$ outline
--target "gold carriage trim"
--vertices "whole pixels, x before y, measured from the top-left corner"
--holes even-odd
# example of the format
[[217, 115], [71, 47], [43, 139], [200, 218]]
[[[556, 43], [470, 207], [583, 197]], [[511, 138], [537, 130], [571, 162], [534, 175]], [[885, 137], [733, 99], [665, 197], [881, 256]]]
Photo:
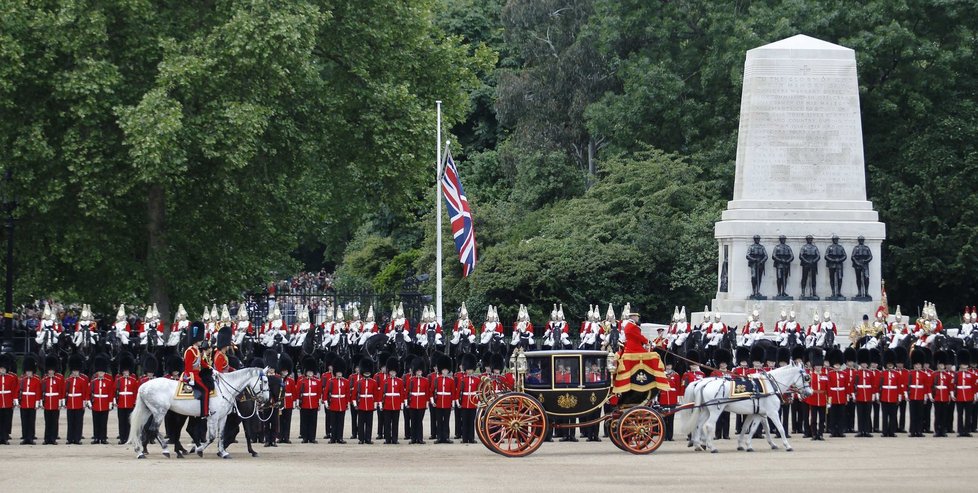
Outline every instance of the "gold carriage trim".
[[558, 406], [562, 408], [567, 409], [573, 408], [577, 406], [578, 398], [568, 393], [564, 394], [559, 396], [557, 400]]
[[615, 378], [616, 380], [625, 379], [629, 379], [640, 370], [642, 370], [646, 373], [654, 377], [657, 381], [660, 379], [665, 379], [665, 373], [664, 371], [652, 368], [643, 362], [641, 362], [633, 366], [626, 371], [616, 373]]

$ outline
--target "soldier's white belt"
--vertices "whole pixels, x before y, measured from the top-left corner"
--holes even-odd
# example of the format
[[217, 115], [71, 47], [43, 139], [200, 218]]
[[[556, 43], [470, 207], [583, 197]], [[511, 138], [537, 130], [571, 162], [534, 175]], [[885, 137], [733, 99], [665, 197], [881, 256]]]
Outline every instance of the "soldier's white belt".
[[59, 394], [57, 393], [51, 392], [49, 393], [45, 393], [44, 396], [51, 397], [57, 396]]
[[828, 390], [834, 391], [838, 391], [845, 390], [845, 387], [832, 387]]
[[949, 387], [942, 385], [938, 385], [940, 386], [935, 386], [935, 388], [940, 389], [945, 389]]
[[436, 395], [452, 395], [452, 393], [450, 392], [436, 392]]
[[909, 388], [913, 388], [915, 389], [920, 388], [924, 388], [924, 386], [922, 385], [910, 385]]
[[0, 390], [0, 394], [8, 394], [13, 392], [9, 390]]
[[399, 396], [402, 394], [395, 392], [391, 392], [393, 393], [386, 393], [383, 395], [391, 397], [395, 396]]
[[71, 393], [66, 395], [69, 397], [79, 397], [83, 394], [79, 393]]
[[462, 392], [462, 395], [477, 395], [477, 392]]
[[346, 397], [342, 394], [330, 394], [330, 396], [328, 397], [335, 398], [341, 398]]
[[26, 391], [22, 392], [22, 395], [35, 395], [35, 393], [33, 392]]
[[366, 398], [373, 397], [373, 394], [362, 394], [358, 396], [361, 398]]
[[306, 393], [300, 394], [303, 396], [314, 396], [318, 394], [314, 392], [309, 392], [311, 393]]
[[95, 398], [104, 399], [102, 398], [107, 398], [110, 397], [106, 394], [93, 394], [92, 397]]
[[896, 386], [882, 386], [883, 389], [895, 389], [898, 387]]
[[855, 387], [860, 388], [870, 388], [873, 386], [866, 384], [862, 385], [858, 385]]
[[417, 396], [423, 396], [427, 394], [424, 392], [412, 392], [408, 395]]
[[963, 389], [969, 389], [972, 387], [970, 386], [959, 386], [956, 388]]
[[118, 395], [121, 396], [127, 395], [131, 395], [134, 393], [132, 392], [119, 392]]

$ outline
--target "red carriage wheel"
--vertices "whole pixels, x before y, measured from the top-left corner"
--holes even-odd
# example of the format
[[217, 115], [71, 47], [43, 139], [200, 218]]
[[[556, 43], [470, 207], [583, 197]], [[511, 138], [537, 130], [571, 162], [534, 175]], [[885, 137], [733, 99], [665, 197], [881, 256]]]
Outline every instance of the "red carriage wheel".
[[543, 442], [549, 426], [545, 412], [538, 400], [529, 395], [521, 393], [508, 393], [498, 397], [488, 404], [477, 426], [481, 427], [480, 436], [487, 448], [506, 457], [522, 457], [530, 454], [537, 450]]
[[621, 450], [628, 451], [619, 439], [618, 426], [620, 421], [617, 419], [612, 419], [609, 423], [609, 434], [610, 439], [615, 446]]
[[638, 406], [625, 411], [618, 422], [617, 427], [613, 427], [613, 432], [617, 431], [617, 438], [624, 450], [634, 454], [647, 454], [656, 450], [662, 443], [664, 439], [664, 430], [662, 416], [654, 410], [643, 406]]

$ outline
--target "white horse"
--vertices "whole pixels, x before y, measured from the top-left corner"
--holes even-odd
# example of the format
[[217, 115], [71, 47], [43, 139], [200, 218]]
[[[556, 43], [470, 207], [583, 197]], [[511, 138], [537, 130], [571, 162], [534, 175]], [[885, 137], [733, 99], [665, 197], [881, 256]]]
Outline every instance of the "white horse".
[[[181, 382], [164, 378], [155, 378], [139, 387], [135, 407], [130, 417], [131, 430], [129, 444], [133, 445], [139, 459], [145, 458], [146, 444], [155, 438], [161, 446], [163, 455], [169, 458], [170, 454], [166, 442], [157, 432], [168, 410], [186, 416], [200, 416], [200, 402], [195, 399], [175, 400], [177, 387]], [[225, 450], [222, 435], [228, 415], [236, 410], [236, 400], [240, 394], [247, 391], [254, 395], [257, 400], [264, 402], [269, 400], [269, 381], [264, 369], [256, 368], [247, 368], [228, 373], [214, 373], [216, 395], [210, 401], [210, 414], [207, 418], [207, 441], [195, 450], [202, 458], [204, 449], [216, 440], [218, 444], [218, 456], [226, 459], [231, 455]]]
[[[714, 453], [719, 452], [713, 444], [713, 439], [716, 422], [721, 412], [726, 411], [743, 415], [756, 415], [766, 423], [768, 416], [772, 419], [781, 436], [786, 450], [792, 451], [778, 414], [781, 404], [780, 395], [797, 391], [803, 398], [811, 396], [810, 377], [801, 366], [792, 364], [752, 377], [756, 384], [763, 384], [763, 390], [744, 397], [731, 397], [731, 387], [732, 379], [716, 377], [706, 378], [688, 386], [685, 392], [685, 402], [693, 405], [677, 413], [679, 421], [676, 427], [682, 435], [690, 434], [689, 446], [695, 446], [697, 450], [707, 449]], [[744, 425], [737, 444], [742, 446], [743, 435], [751, 427]]]

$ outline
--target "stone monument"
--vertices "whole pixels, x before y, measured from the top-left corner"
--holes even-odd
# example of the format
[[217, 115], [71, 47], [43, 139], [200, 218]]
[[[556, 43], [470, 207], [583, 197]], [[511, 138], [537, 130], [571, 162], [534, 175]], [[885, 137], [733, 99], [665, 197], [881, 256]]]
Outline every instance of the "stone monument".
[[[773, 326], [781, 309], [790, 304], [799, 314], [830, 311], [842, 335], [866, 313], [873, 317], [881, 295], [880, 252], [886, 229], [866, 196], [866, 170], [864, 162], [856, 63], [854, 50], [799, 34], [746, 52], [733, 199], [714, 228], [718, 245], [718, 291], [712, 309], [723, 314], [729, 325], [742, 325], [750, 308], [757, 305], [764, 323]], [[752, 272], [745, 259], [756, 235], [761, 235], [761, 244], [774, 248], [782, 234], [792, 249], [802, 249], [808, 234], [821, 252], [826, 252], [836, 234], [844, 251], [851, 254], [860, 236], [870, 251], [861, 250], [859, 258], [876, 259], [859, 265], [864, 269], [856, 275], [848, 261], [844, 263], [836, 300], [830, 302], [832, 284], [823, 258], [814, 272], [819, 299], [802, 300], [800, 276], [790, 280], [782, 293], [777, 286], [777, 276], [763, 276], [760, 286], [751, 287]], [[779, 293], [781, 300], [759, 300], [750, 297], [757, 293]], [[796, 272], [802, 273], [801, 258], [792, 261]]]

